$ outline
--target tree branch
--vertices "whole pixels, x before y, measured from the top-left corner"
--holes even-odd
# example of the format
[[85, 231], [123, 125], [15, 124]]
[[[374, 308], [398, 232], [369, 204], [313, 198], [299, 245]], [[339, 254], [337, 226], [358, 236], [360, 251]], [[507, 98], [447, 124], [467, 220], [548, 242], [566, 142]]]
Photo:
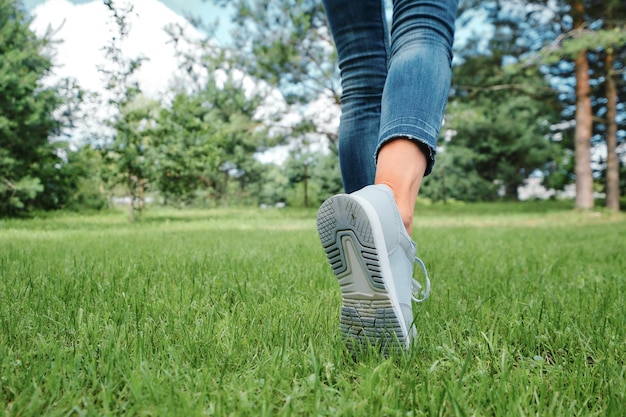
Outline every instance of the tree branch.
[[17, 190], [17, 187], [12, 183], [5, 177], [2, 178], [2, 179], [8, 187], [10, 190], [15, 191]]
[[560, 50], [563, 41], [572, 38], [576, 38], [589, 31], [585, 28], [588, 26], [587, 23], [583, 23], [580, 27], [561, 34], [554, 39], [549, 45], [541, 49], [525, 61], [522, 67], [528, 67], [533, 65], [543, 57], [548, 56]]
[[[499, 84], [485, 87], [477, 86], [454, 86], [455, 89], [467, 91], [471, 95], [475, 95], [480, 92], [489, 91], [511, 90], [515, 90], [520, 91], [531, 96], [539, 96], [529, 91], [528, 90], [528, 86], [524, 84]], [[537, 89], [533, 88], [533, 91], [543, 91], [548, 92], [553, 91], [548, 87], [542, 87]]]

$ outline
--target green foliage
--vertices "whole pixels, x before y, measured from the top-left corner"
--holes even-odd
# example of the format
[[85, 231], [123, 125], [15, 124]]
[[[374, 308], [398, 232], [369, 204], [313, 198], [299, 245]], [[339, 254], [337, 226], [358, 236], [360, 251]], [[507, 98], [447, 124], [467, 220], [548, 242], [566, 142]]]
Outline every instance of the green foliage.
[[[445, 145], [446, 152], [450, 151], [450, 160], [446, 167], [450, 186], [460, 185], [461, 189], [450, 189], [451, 195], [464, 200], [474, 201], [478, 198], [486, 198], [490, 190], [494, 192], [497, 188], [489, 185], [497, 184], [503, 186], [508, 197], [517, 198], [517, 188], [535, 169], [543, 170], [550, 159], [556, 157], [556, 148], [549, 139], [550, 128], [558, 119], [560, 109], [556, 99], [556, 94], [547, 84], [540, 73], [535, 68], [526, 68], [520, 71], [512, 71], [499, 65], [502, 57], [493, 55], [489, 57], [477, 57], [467, 58], [464, 63], [455, 69], [453, 80], [454, 96], [449, 104], [446, 128], [455, 133], [449, 143]], [[459, 147], [467, 149], [455, 151]], [[460, 164], [461, 169], [457, 169], [456, 164]], [[497, 197], [492, 193], [491, 198]]]
[[260, 102], [260, 97], [249, 97], [240, 82], [230, 78], [222, 85], [218, 85], [212, 77], [201, 90], [189, 93], [179, 91], [169, 108], [163, 108], [160, 113], [156, 130], [155, 155], [156, 183], [168, 203], [179, 205], [190, 205], [198, 198], [217, 205], [229, 192], [229, 183], [236, 182], [241, 190], [259, 182], [262, 169], [257, 161], [253, 157], [255, 153], [264, 149], [267, 137], [264, 127], [253, 117]]
[[83, 146], [77, 150], [67, 152], [67, 163], [63, 165], [63, 171], [72, 183], [68, 189], [72, 190], [65, 203], [65, 207], [71, 210], [77, 211], [86, 210], [100, 210], [106, 208], [107, 202], [103, 184], [101, 170], [105, 166], [103, 161], [101, 152], [89, 146]]
[[313, 169], [312, 180], [318, 192], [319, 202], [320, 203], [330, 196], [343, 192], [343, 187], [340, 170], [338, 152], [332, 145], [329, 154], [318, 155]]
[[492, 201], [497, 197], [498, 187], [493, 182], [486, 179], [477, 171], [475, 162], [478, 157], [477, 153], [468, 147], [451, 145], [443, 146], [437, 156], [437, 163], [432, 173], [425, 178], [420, 189], [420, 198], [427, 198], [433, 201], [441, 201], [456, 200], [469, 202], [486, 201]]
[[202, 99], [199, 95], [194, 97], [181, 93], [174, 99], [170, 108], [162, 109], [159, 114], [155, 156], [156, 184], [168, 203], [191, 203], [194, 197], [194, 193], [199, 186], [203, 173], [208, 167], [217, 165], [217, 152], [215, 144], [210, 140], [211, 125], [205, 117], [207, 110], [202, 104]]
[[558, 190], [563, 190], [567, 185], [572, 184], [574, 177], [573, 173], [575, 168], [575, 160], [573, 151], [566, 149], [565, 151], [557, 155], [557, 157], [548, 165], [547, 170], [549, 174], [543, 181], [544, 187], [551, 188]]
[[[161, 103], [144, 98], [133, 77], [144, 58], [122, 55], [122, 45], [130, 29], [127, 19], [133, 7], [123, 8], [113, 1], [104, 1], [119, 32], [105, 49], [107, 64], [100, 69], [105, 76], [109, 93], [104, 97], [116, 112], [106, 123], [116, 132], [106, 144], [98, 143], [99, 154], [85, 146], [74, 152], [57, 140], [63, 123], [71, 124], [73, 102], [79, 102], [83, 93], [68, 81], [54, 88], [44, 88], [40, 81], [50, 70], [50, 60], [41, 52], [49, 40], [36, 38], [28, 29], [28, 22], [15, 2], [0, 0], [0, 201], [0, 214], [18, 214], [33, 208], [44, 209], [89, 207], [98, 209], [105, 205], [105, 197], [118, 192], [132, 199], [131, 211], [140, 207], [148, 192], [175, 206], [268, 205], [285, 202], [292, 206], [313, 206], [342, 189], [336, 152], [314, 154], [307, 150], [313, 133], [322, 129], [306, 118], [299, 126], [280, 126], [280, 115], [256, 119], [262, 98], [243, 88], [243, 79], [260, 81], [258, 92], [277, 86], [291, 106], [286, 110], [304, 112], [306, 105], [324, 95], [339, 101], [339, 83], [335, 52], [320, 1], [305, 0], [256, 1], [236, 0], [228, 3], [234, 12], [233, 49], [218, 52], [202, 43], [203, 58], [180, 51], [186, 70], [203, 67], [207, 74], [195, 75], [184, 91], [176, 91], [171, 102]], [[574, 80], [568, 60], [581, 48], [589, 50], [595, 123], [594, 140], [600, 142], [606, 130], [603, 79], [610, 69], [601, 66], [604, 52], [615, 53], [615, 74], [624, 72], [624, 10], [619, 0], [584, 1], [586, 29], [569, 33], [571, 1], [485, 2], [464, 1], [461, 8], [482, 7], [496, 31], [486, 51], [471, 41], [455, 54], [458, 58], [438, 162], [432, 175], [423, 183], [422, 196], [432, 199], [478, 201], [495, 199], [503, 186], [509, 198], [515, 197], [516, 188], [536, 169], [544, 172], [546, 185], [560, 189], [574, 179], [572, 128], [566, 128], [558, 145], [550, 140], [556, 122], [567, 121], [573, 116]], [[298, 148], [283, 166], [261, 165], [253, 155], [285, 140]], [[622, 76], [618, 81], [618, 103], [623, 102], [624, 84]], [[623, 122], [618, 122], [618, 138], [623, 138]], [[268, 134], [268, 127], [281, 132], [282, 137]], [[335, 146], [333, 132], [324, 132]], [[469, 22], [461, 15], [458, 26]]]
[[47, 190], [46, 186], [49, 182], [43, 173], [52, 171], [55, 165], [60, 162], [48, 140], [49, 135], [59, 128], [59, 123], [53, 118], [53, 113], [61, 101], [55, 90], [41, 85], [41, 79], [50, 72], [51, 64], [50, 59], [42, 53], [48, 40], [37, 38], [29, 28], [29, 22], [15, 0], [0, 0], [0, 194], [0, 215], [13, 215], [24, 212], [37, 205], [37, 197]]
[[35, 178], [28, 176], [20, 178], [16, 183], [11, 183], [8, 179], [4, 178], [4, 184], [0, 184], [0, 194], [6, 199], [0, 207], [6, 213], [13, 214], [16, 212], [26, 208], [25, 204], [34, 200], [37, 194], [41, 192], [44, 188], [41, 184], [39, 178]]
[[[281, 115], [267, 122], [270, 128], [275, 126], [293, 146], [301, 146], [297, 143], [302, 140], [306, 132], [317, 132], [319, 137], [326, 136], [330, 142], [337, 142], [336, 132], [327, 132], [323, 126], [317, 126], [311, 122], [313, 107], [308, 105], [322, 99], [339, 104], [340, 87], [336, 53], [323, 8], [322, 2], [314, 0], [238, 0], [226, 2], [219, 0], [212, 0], [217, 4], [227, 4], [234, 12], [232, 20], [233, 28], [231, 34], [233, 41], [233, 48], [229, 51], [228, 59], [233, 68], [237, 68], [264, 85], [268, 85], [279, 90], [289, 108]], [[280, 116], [288, 116], [284, 113], [298, 113], [303, 121], [297, 126], [293, 126], [290, 121], [283, 123]], [[303, 191], [303, 202], [308, 191]]]
[[152, 156], [154, 152], [152, 127], [158, 103], [138, 95], [133, 102], [126, 103], [118, 109], [121, 113], [116, 118], [113, 124], [116, 132], [112, 142], [102, 148], [104, 169], [102, 173], [108, 187], [112, 188], [118, 185], [123, 185], [125, 190], [131, 197], [133, 201], [139, 200], [140, 205], [149, 186], [149, 182], [153, 176], [153, 169]]
[[[581, 51], [585, 50], [594, 51], [623, 47], [626, 42], [626, 9], [622, 0], [568, 0], [567, 3], [572, 7], [568, 12], [570, 16], [579, 18], [583, 23], [581, 27], [562, 34], [558, 42], [552, 44], [548, 47], [544, 48], [542, 52], [545, 62], [554, 63], [563, 58], [571, 60]], [[582, 12], [582, 17], [577, 15]], [[577, 3], [579, 7], [575, 7]]]
[[261, 183], [261, 188], [259, 194], [259, 204], [266, 206], [274, 206], [279, 203], [286, 203], [289, 187], [289, 179], [285, 174], [283, 167], [275, 164], [268, 164]]
[[[605, 54], [614, 53], [616, 57], [623, 53], [623, 46], [626, 41], [624, 29], [626, 21], [626, 10], [621, 0], [598, 1], [594, 0], [570, 0], [558, 1], [536, 0], [525, 2], [508, 1], [489, 3], [467, 0], [462, 3], [464, 8], [479, 7], [488, 14], [487, 20], [495, 26], [494, 40], [482, 54], [494, 55], [517, 64], [508, 66], [509, 73], [523, 73], [528, 67], [537, 65], [548, 81], [559, 93], [563, 122], [568, 122], [575, 117], [576, 110], [577, 84], [573, 60], [581, 51], [588, 51], [586, 57], [590, 66], [589, 81], [594, 114], [580, 114], [576, 116], [587, 120], [594, 119], [593, 144], [602, 142], [606, 133], [606, 121], [602, 120], [607, 110], [604, 88], [605, 76], [613, 71], [620, 74], [623, 69], [623, 59], [616, 58], [614, 68], [601, 68]], [[568, 137], [545, 163], [551, 167], [543, 172], [556, 178], [547, 178], [548, 183], [562, 185], [580, 180], [572, 173], [577, 161], [570, 158], [575, 146]], [[577, 153], [584, 165], [589, 143], [577, 145]], [[578, 129], [586, 124], [580, 121], [574, 125], [578, 130], [577, 137], [582, 138], [590, 136], [589, 132]], [[467, 57], [467, 50], [475, 53], [476, 49], [464, 48], [457, 53]], [[619, 102], [624, 93], [623, 82], [618, 87]], [[538, 96], [532, 88], [526, 92], [532, 96]], [[591, 172], [579, 166], [578, 172]], [[579, 82], [586, 84], [588, 80], [584, 76]], [[587, 189], [582, 195], [588, 195], [592, 190]], [[461, 16], [460, 23], [467, 21]], [[573, 132], [562, 132], [568, 135]]]
[[620, 185], [619, 183], [620, 189], [620, 196], [618, 200], [618, 204], [619, 210], [624, 211], [626, 211], [626, 187], [624, 186], [625, 181], [621, 180], [626, 176], [626, 169], [622, 168], [620, 170]]
[[555, 64], [564, 59], [573, 60], [580, 51], [611, 49], [622, 47], [626, 42], [626, 28], [619, 27], [616, 27], [604, 30], [587, 30], [575, 31], [563, 40], [560, 46], [552, 46], [542, 51], [542, 62], [549, 64]]
[[289, 206], [296, 207], [318, 207], [327, 197], [342, 192], [342, 184], [337, 151], [326, 154], [321, 152], [310, 152], [306, 151], [302, 153], [293, 151], [285, 162], [283, 166], [284, 173], [288, 180], [290, 187], [287, 196], [287, 202]]

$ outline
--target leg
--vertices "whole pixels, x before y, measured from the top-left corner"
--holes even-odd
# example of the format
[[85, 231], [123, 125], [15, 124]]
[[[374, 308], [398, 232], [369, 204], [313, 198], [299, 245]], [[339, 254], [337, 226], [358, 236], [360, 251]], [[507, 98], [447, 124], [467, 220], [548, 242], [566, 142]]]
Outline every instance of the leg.
[[409, 234], [412, 228], [414, 206], [423, 177], [432, 171], [437, 140], [447, 101], [451, 74], [452, 47], [457, 4], [457, 0], [394, 0], [394, 12], [391, 36], [391, 53], [389, 69], [382, 100], [381, 126], [377, 159], [376, 184], [385, 184], [392, 189], [404, 224]]
[[361, 0], [357, 1], [337, 0], [324, 0], [324, 5], [338, 53], [342, 87], [342, 112], [339, 130], [339, 153], [342, 178], [345, 191], [351, 193], [373, 183], [375, 175], [375, 161], [374, 156], [378, 142], [378, 136], [380, 124], [381, 100], [387, 73], [388, 32], [384, 17], [382, 0]]

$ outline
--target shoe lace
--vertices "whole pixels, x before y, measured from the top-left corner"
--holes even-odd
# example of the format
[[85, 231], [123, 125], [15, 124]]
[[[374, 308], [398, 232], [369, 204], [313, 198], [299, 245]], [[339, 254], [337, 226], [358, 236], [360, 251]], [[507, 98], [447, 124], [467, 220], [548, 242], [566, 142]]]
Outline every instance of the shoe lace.
[[430, 281], [427, 270], [423, 262], [419, 257], [415, 257], [414, 261], [420, 266], [424, 275], [425, 279], [425, 290], [422, 286], [416, 279], [413, 279], [412, 284], [412, 301], [419, 303], [425, 301], [429, 297], [430, 293]]

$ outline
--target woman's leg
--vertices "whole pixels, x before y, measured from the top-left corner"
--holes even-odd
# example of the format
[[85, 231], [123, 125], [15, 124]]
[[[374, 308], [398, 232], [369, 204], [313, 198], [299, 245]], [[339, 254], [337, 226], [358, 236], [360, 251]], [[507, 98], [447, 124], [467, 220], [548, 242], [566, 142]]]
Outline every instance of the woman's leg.
[[374, 183], [375, 173], [375, 154], [378, 143], [382, 95], [387, 75], [389, 40], [382, 0], [324, 0], [324, 6], [338, 54], [342, 89], [342, 112], [339, 130], [339, 154], [342, 177], [345, 193], [351, 193]]
[[[340, 327], [344, 339], [357, 347], [370, 343], [380, 343], [385, 351], [398, 342], [401, 347], [408, 348], [415, 339], [416, 333], [411, 301], [422, 301], [429, 296], [429, 283], [427, 275], [424, 293], [420, 294], [412, 277], [416, 246], [404, 229], [410, 232], [415, 200], [423, 177], [432, 168], [436, 143], [446, 102], [450, 79], [451, 49], [457, 0], [395, 0], [391, 42], [391, 48], [386, 44], [388, 39], [381, 0], [323, 0], [338, 53], [342, 80], [342, 117], [340, 127], [340, 161], [346, 194], [334, 196], [325, 201], [318, 212], [317, 225], [320, 238], [334, 272], [339, 280], [342, 296]], [[378, 166], [374, 166], [374, 155], [378, 156]], [[370, 186], [375, 180], [383, 185]]]
[[376, 184], [387, 184], [393, 191], [404, 224], [410, 234], [412, 226], [414, 207], [423, 176], [432, 171], [437, 141], [448, 97], [451, 74], [452, 48], [454, 36], [454, 25], [458, 0], [394, 0], [394, 10], [391, 34], [391, 49], [389, 69], [383, 94], [376, 176]]

